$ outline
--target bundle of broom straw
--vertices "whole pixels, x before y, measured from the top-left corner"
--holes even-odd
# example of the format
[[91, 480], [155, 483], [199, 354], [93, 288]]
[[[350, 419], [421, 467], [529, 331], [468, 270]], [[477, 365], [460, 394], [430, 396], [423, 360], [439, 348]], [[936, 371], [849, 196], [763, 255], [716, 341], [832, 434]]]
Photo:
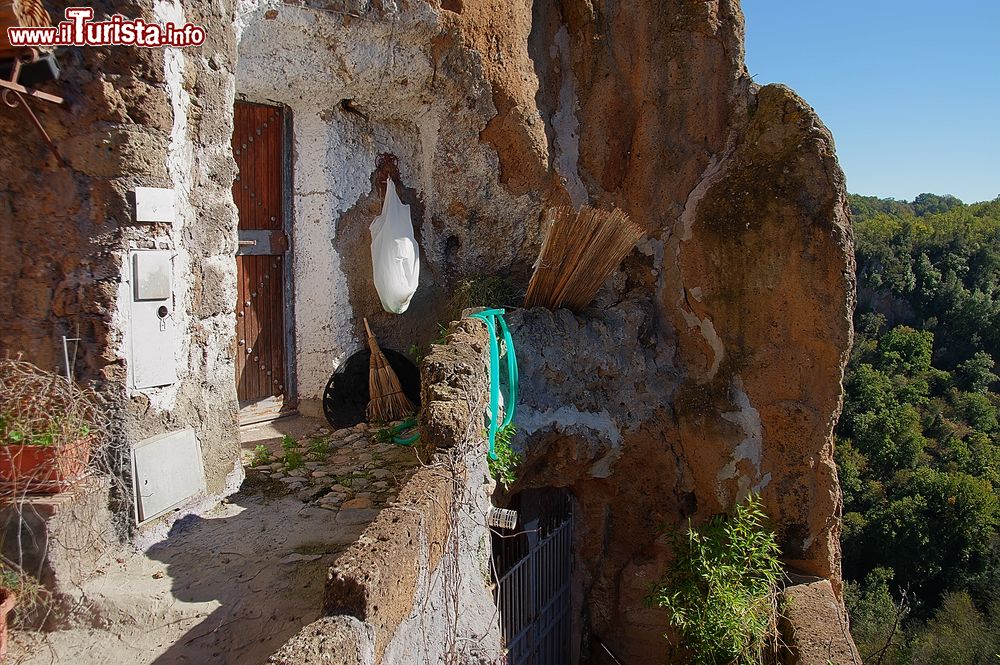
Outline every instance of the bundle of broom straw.
[[398, 378], [378, 344], [366, 318], [364, 324], [367, 334], [367, 340], [370, 350], [369, 401], [366, 411], [369, 421], [388, 422], [401, 419], [413, 413], [415, 408], [403, 391]]
[[53, 25], [50, 16], [40, 0], [0, 0], [0, 58], [12, 57], [25, 50], [25, 47], [13, 46], [9, 43], [7, 29], [9, 27], [40, 27]]
[[584, 205], [578, 212], [570, 207], [552, 208], [549, 212], [550, 222], [525, 298], [525, 307], [542, 306], [552, 309], [563, 308], [579, 311], [590, 303], [603, 283], [642, 237], [643, 233], [622, 210], [599, 210]]

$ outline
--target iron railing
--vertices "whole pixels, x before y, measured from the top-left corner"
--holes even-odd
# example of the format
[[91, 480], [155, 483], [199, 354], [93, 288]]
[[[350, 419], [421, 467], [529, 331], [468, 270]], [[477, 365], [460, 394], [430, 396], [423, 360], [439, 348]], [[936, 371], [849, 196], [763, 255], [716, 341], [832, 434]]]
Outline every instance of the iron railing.
[[561, 524], [549, 532], [500, 578], [497, 587], [497, 604], [499, 609], [501, 632], [507, 652], [507, 665], [561, 665], [570, 663], [571, 603], [572, 547], [572, 517], [568, 515]]

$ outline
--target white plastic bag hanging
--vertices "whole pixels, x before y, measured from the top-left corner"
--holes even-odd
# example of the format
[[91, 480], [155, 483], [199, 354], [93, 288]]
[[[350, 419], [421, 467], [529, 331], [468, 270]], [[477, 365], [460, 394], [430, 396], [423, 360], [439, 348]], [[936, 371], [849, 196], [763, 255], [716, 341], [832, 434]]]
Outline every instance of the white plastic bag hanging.
[[398, 197], [394, 181], [390, 177], [387, 181], [386, 191], [381, 214], [370, 224], [372, 260], [374, 283], [383, 307], [387, 312], [399, 314], [405, 312], [417, 287], [419, 274], [419, 252], [414, 237], [409, 206], [402, 203]]

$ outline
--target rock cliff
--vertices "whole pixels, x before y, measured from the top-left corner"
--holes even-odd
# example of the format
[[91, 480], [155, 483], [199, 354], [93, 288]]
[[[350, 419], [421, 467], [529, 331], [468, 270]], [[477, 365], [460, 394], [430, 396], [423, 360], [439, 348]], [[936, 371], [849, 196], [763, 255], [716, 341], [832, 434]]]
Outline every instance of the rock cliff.
[[842, 374], [852, 336], [854, 264], [844, 182], [831, 136], [810, 107], [785, 86], [754, 86], [743, 62], [743, 18], [737, 2], [640, 3], [628, 10], [589, 2], [536, 3], [528, 45], [539, 87], [525, 109], [507, 115], [543, 118], [548, 152], [535, 148], [533, 125], [521, 130], [520, 140], [494, 141], [501, 164], [518, 164], [517, 171], [500, 169], [510, 187], [517, 188], [527, 173], [550, 171], [557, 179], [551, 197], [621, 207], [650, 234], [593, 308], [579, 317], [530, 310], [513, 316], [525, 383], [519, 422], [530, 457], [520, 486], [568, 485], [579, 502], [584, 633], [597, 637], [626, 662], [645, 662], [663, 650], [663, 613], [643, 608], [642, 598], [669, 558], [662, 528], [703, 520], [752, 492], [760, 492], [778, 531], [784, 557], [792, 570], [828, 578], [839, 595], [840, 494], [832, 452], [832, 429], [840, 411]]
[[[126, 8], [99, 1], [97, 15], [119, 11], [157, 21], [181, 15], [206, 27], [208, 42], [182, 52], [108, 47], [63, 49], [65, 108], [39, 111], [68, 167], [58, 164], [38, 137], [10, 110], [0, 114], [0, 225], [0, 346], [50, 368], [58, 364], [61, 335], [84, 337], [76, 377], [96, 383], [114, 407], [122, 442], [190, 424], [204, 446], [210, 492], [222, 491], [235, 457], [234, 349], [236, 213], [229, 191], [235, 173], [230, 142], [234, 98], [284, 104], [294, 119], [291, 247], [295, 261], [296, 365], [302, 398], [317, 397], [333, 364], [362, 344], [360, 318], [368, 315], [388, 346], [402, 349], [431, 339], [457, 280], [477, 274], [502, 274], [524, 284], [540, 245], [543, 210], [552, 205], [618, 206], [646, 230], [648, 236], [583, 315], [526, 310], [511, 317], [523, 362], [522, 444], [530, 451], [519, 487], [567, 486], [578, 506], [579, 628], [631, 663], [662, 661], [665, 615], [643, 607], [642, 596], [670, 559], [662, 528], [702, 520], [751, 492], [760, 492], [778, 530], [787, 564], [802, 573], [827, 578], [839, 595], [840, 494], [832, 454], [832, 428], [840, 411], [842, 369], [851, 345], [854, 271], [844, 185], [830, 134], [805, 102], [784, 86], [757, 87], [745, 71], [742, 16], [737, 0], [642, 0], [626, 5], [588, 0], [414, 0], [335, 3], [307, 0], [283, 2], [136, 1]], [[122, 270], [127, 249], [165, 247], [176, 251], [178, 321], [182, 332], [177, 386], [140, 395], [127, 389]], [[377, 208], [375, 157], [384, 152], [398, 157], [403, 201], [412, 204], [425, 273], [411, 312], [395, 320], [380, 313], [370, 290], [363, 226]], [[128, 194], [137, 185], [168, 186], [179, 192], [179, 222], [170, 228], [136, 226]]]

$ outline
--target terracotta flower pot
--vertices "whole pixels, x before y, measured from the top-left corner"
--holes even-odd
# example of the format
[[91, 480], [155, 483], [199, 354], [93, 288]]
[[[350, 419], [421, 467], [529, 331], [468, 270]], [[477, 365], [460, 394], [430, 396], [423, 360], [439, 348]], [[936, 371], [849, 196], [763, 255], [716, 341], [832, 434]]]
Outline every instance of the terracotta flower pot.
[[3, 662], [7, 654], [8, 632], [8, 615], [14, 608], [16, 601], [16, 594], [11, 590], [4, 588], [0, 588], [0, 662]]
[[0, 485], [18, 492], [24, 491], [44, 494], [65, 491], [86, 474], [92, 445], [92, 437], [83, 437], [69, 444], [44, 446], [10, 444], [0, 445]]

